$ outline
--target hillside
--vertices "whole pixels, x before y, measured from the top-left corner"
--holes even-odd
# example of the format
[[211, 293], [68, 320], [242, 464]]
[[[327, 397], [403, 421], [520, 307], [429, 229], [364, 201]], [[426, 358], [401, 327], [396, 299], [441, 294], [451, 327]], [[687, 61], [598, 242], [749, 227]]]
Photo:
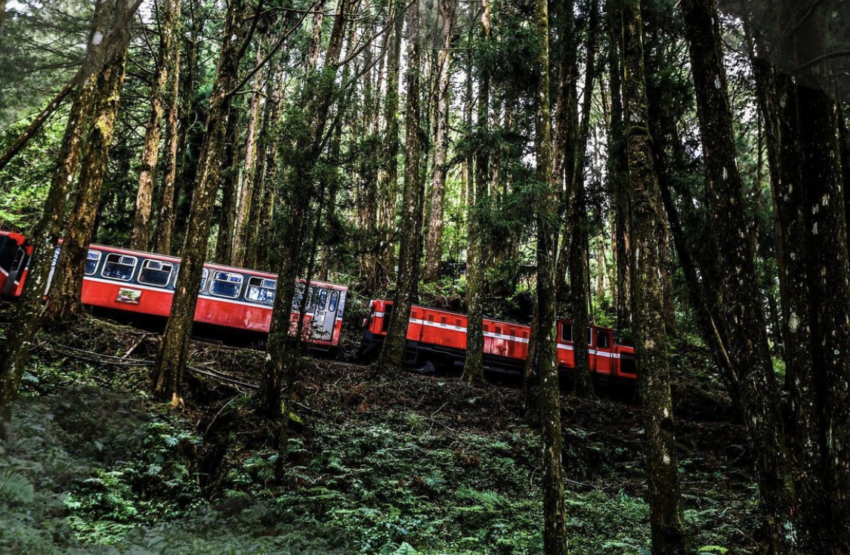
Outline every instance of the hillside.
[[[539, 440], [524, 418], [521, 390], [508, 382], [470, 389], [451, 376], [377, 375], [372, 367], [326, 359], [308, 359], [300, 382], [295, 424], [282, 481], [275, 480], [275, 462], [269, 433], [250, 418], [248, 390], [206, 375], [190, 374], [186, 405], [174, 411], [147, 398], [147, 367], [127, 365], [153, 357], [156, 335], [105, 321], [89, 319], [69, 332], [38, 338], [9, 441], [0, 447], [0, 552], [16, 554], [61, 553], [538, 553], [542, 551]], [[570, 549], [577, 554], [650, 552], [640, 410], [621, 395], [588, 402], [566, 395], [562, 401]], [[711, 553], [744, 553], [753, 548], [755, 488], [743, 428], [728, 422], [728, 406], [703, 371], [704, 352], [681, 344], [675, 358], [677, 430], [686, 518], [698, 549]], [[264, 353], [194, 342], [190, 366], [246, 383], [253, 381]]]

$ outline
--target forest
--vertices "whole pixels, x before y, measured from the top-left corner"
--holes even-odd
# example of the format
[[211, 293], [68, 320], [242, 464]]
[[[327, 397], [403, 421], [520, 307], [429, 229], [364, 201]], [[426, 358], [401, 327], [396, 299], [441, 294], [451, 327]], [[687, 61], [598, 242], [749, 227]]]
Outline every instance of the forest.
[[285, 554], [689, 554], [850, 555], [850, 5], [839, 0], [0, 0], [0, 552], [12, 554], [280, 553]]

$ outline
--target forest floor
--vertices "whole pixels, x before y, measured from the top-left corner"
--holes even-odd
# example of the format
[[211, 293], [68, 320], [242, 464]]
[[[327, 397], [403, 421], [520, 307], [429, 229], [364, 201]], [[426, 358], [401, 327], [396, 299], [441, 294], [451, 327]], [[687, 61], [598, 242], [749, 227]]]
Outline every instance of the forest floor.
[[[39, 335], [8, 441], [0, 444], [0, 552], [13, 554], [70, 553], [289, 553], [293, 554], [542, 553], [539, 436], [525, 419], [521, 390], [506, 384], [469, 388], [453, 376], [377, 375], [372, 367], [326, 359], [307, 359], [298, 390], [296, 414], [282, 475], [277, 476], [272, 432], [251, 417], [249, 390], [204, 375], [188, 374], [186, 405], [176, 410], [148, 399], [149, 367], [129, 364], [154, 358], [157, 335], [102, 320], [89, 319], [65, 332]], [[598, 401], [581, 401], [565, 393], [563, 400], [564, 454], [571, 553], [578, 554], [649, 553], [648, 509], [641, 451], [641, 414], [635, 404], [602, 396]], [[694, 536], [694, 552], [743, 554], [754, 549], [756, 491], [742, 427], [729, 422], [729, 404], [706, 369], [705, 352], [679, 343], [674, 354], [677, 431], [686, 520]], [[246, 382], [255, 382], [264, 353], [194, 342], [190, 365]]]

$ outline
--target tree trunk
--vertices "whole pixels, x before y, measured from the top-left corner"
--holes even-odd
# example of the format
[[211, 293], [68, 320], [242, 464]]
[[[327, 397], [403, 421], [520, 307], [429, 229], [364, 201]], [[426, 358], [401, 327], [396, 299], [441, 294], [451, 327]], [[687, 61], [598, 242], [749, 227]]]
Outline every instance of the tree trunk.
[[435, 116], [435, 142], [434, 165], [431, 181], [431, 201], [427, 241], [427, 254], [424, 267], [423, 278], [425, 282], [434, 282], [439, 280], [441, 272], [440, 267], [442, 256], [442, 242], [445, 194], [445, 184], [447, 171], [446, 160], [448, 145], [449, 116], [451, 97], [450, 83], [452, 54], [451, 49], [454, 21], [458, 0], [439, 0], [439, 9], [442, 20], [441, 35], [441, 48], [438, 59], [439, 76], [438, 80], [437, 105]]
[[238, 99], [231, 104], [227, 118], [225, 137], [225, 144], [221, 159], [221, 181], [222, 195], [219, 226], [217, 235], [215, 253], [215, 260], [222, 264], [233, 265], [233, 240], [236, 223], [238, 204], [239, 184], [241, 172], [241, 162], [244, 158], [244, 152], [240, 152], [240, 131], [243, 126], [241, 121], [242, 109]]
[[718, 13], [713, 0], [684, 0], [682, 4], [697, 100], [697, 109], [705, 157], [707, 200], [709, 204], [711, 223], [719, 251], [719, 269], [729, 335], [729, 356], [741, 379], [741, 400], [742, 410], [756, 457], [762, 505], [768, 544], [774, 553], [793, 552], [793, 531], [794, 488], [782, 426], [778, 389], [772, 367], [761, 298], [755, 268], [753, 242], [743, 239], [751, 236], [751, 220], [746, 212], [742, 178], [737, 167], [732, 114], [728, 96], [722, 53]]
[[549, 32], [548, 6], [546, 0], [535, 0], [533, 18], [536, 57], [533, 61], [537, 77], [535, 96], [535, 148], [538, 180], [543, 188], [537, 199], [537, 223], [538, 229], [537, 252], [537, 295], [538, 317], [536, 354], [540, 379], [539, 402], [541, 411], [543, 464], [544, 552], [548, 555], [565, 555], [567, 550], [566, 516], [562, 462], [561, 414], [556, 339], [556, 285], [555, 272], [557, 249], [557, 220], [560, 177], [553, 175], [553, 157], [550, 125]]
[[[324, 136], [330, 109], [334, 100], [335, 83], [349, 9], [349, 0], [341, 0], [338, 5], [323, 70], [313, 70], [305, 88], [305, 120], [309, 126], [308, 130], [297, 137], [294, 151], [300, 159], [292, 161], [291, 173], [283, 190], [285, 213], [281, 215], [283, 224], [281, 263], [277, 280], [278, 286], [270, 328], [266, 356], [259, 390], [256, 395], [257, 412], [272, 420], [280, 419], [282, 401], [281, 388], [285, 386], [286, 404], [283, 428], [278, 447], [285, 448], [289, 408], [293, 385], [297, 376], [299, 361], [298, 351], [301, 338], [300, 330], [294, 338], [290, 337], [291, 323], [290, 319], [298, 274], [305, 265], [305, 244], [309, 233], [310, 205], [314, 190], [315, 178], [313, 174], [324, 144]], [[308, 296], [310, 290], [305, 290], [304, 297]]]
[[[19, 300], [14, 315], [15, 326], [7, 328], [5, 341], [0, 346], [0, 420], [9, 421], [11, 414], [11, 404], [16, 398], [34, 336], [40, 328], [44, 293], [68, 206], [68, 201], [72, 196], [72, 185], [82, 151], [84, 134], [89, 122], [96, 93], [96, 79], [88, 79], [78, 90], [71, 108], [62, 141], [57, 164], [41, 217], [30, 235], [33, 248], [29, 265], [28, 284]], [[97, 33], [106, 34], [109, 8], [105, 3], [99, 3], [96, 7], [86, 54], [87, 60], [95, 56], [94, 50], [99, 47], [90, 40]]]
[[[166, 61], [168, 68], [168, 79], [164, 101], [166, 106], [165, 164], [163, 170], [163, 183], [160, 197], [155, 246], [155, 252], [168, 255], [172, 254], [173, 235], [174, 231], [176, 194], [179, 160], [180, 136], [181, 131], [179, 119], [180, 101], [180, 44], [179, 40], [173, 40]], [[177, 2], [176, 23], [174, 27], [174, 34], [177, 38], [182, 34], [180, 22], [180, 3]]]
[[[379, 280], [386, 284], [395, 273], [395, 241], [396, 209], [398, 181], [399, 125], [399, 86], [400, 56], [404, 18], [398, 16], [392, 36], [388, 62], [387, 85], [384, 108], [385, 118], [385, 133], [381, 166], [379, 174], [379, 190], [381, 197], [380, 225], [384, 228], [385, 233], [381, 248], [379, 268], [380, 272]], [[393, 17], [402, 7], [404, 2], [393, 0]]]
[[[566, 176], [572, 181], [571, 189], [574, 195], [573, 209], [570, 215], [573, 219], [572, 234], [569, 253], [570, 291], [573, 326], [573, 340], [575, 367], [575, 392], [578, 397], [591, 398], [595, 396], [589, 357], [589, 348], [586, 338], [590, 323], [588, 310], [590, 285], [588, 269], [589, 251], [589, 227], [584, 176], [586, 164], [586, 153], [589, 136], [593, 86], [595, 73], [596, 42], [598, 22], [598, 0], [591, 0], [589, 4], [589, 20], [587, 46], [586, 72], [582, 112], [582, 119], [576, 151], [576, 160], [572, 176]], [[559, 274], [559, 286], [562, 285], [563, 276]]]
[[664, 314], [664, 265], [661, 246], [667, 231], [661, 208], [661, 195], [654, 167], [649, 127], [642, 36], [642, 22], [639, 0], [626, 0], [623, 4], [623, 85], [630, 189], [632, 260], [636, 350], [645, 435], [644, 448], [649, 493], [652, 552], [660, 555], [688, 553], [678, 474], [678, 457], [675, 439]]
[[225, 18], [221, 52], [210, 98], [206, 137], [198, 165], [197, 181], [194, 190], [186, 234], [181, 255], [181, 263], [172, 308], [155, 364], [153, 390], [156, 397], [161, 400], [170, 400], [174, 406], [181, 402], [182, 378], [188, 356], [189, 342], [209, 238], [211, 214], [221, 175], [220, 163], [225, 139], [226, 121], [232, 97], [230, 93], [236, 83], [242, 34], [242, 22], [245, 0], [230, 0]]
[[76, 319], [82, 312], [81, 296], [85, 263], [89, 245], [92, 240], [99, 201], [109, 156], [124, 78], [130, 35], [127, 31], [99, 74], [94, 85], [97, 98], [94, 103], [92, 118], [82, 161], [76, 201], [65, 229], [61, 253], [54, 273], [49, 300], [44, 313], [44, 320], [51, 325], [56, 325]]
[[[263, 71], [258, 71], [252, 87], [254, 92], [251, 97], [246, 135], [246, 139], [243, 176], [234, 230], [231, 264], [242, 268], [245, 264], [249, 228], [251, 224], [250, 218], [256, 199], [256, 190], [259, 184], [255, 174], [260, 154], [257, 143], [258, 130], [261, 124], [261, 115]], [[258, 45], [263, 41], [258, 41], [257, 54], [257, 63], [262, 62], [262, 48]]]
[[180, 0], [169, 0], [164, 3], [159, 19], [160, 23], [160, 42], [155, 74], [151, 88], [151, 109], [147, 124], [142, 154], [134, 222], [130, 244], [130, 249], [146, 251], [150, 247], [151, 217], [153, 210], [153, 194], [159, 151], [161, 124], [163, 118], [165, 98], [169, 81], [170, 58], [173, 59], [173, 51], [175, 47], [180, 15]]
[[274, 145], [274, 134], [278, 124], [280, 112], [280, 85], [281, 76], [273, 69], [274, 74], [266, 86], [266, 94], [267, 98], [264, 109], [263, 122], [258, 138], [254, 176], [252, 180], [253, 191], [250, 212], [243, 225], [243, 232], [244, 254], [241, 261], [245, 267], [255, 268], [257, 265], [260, 236], [269, 232], [268, 228], [261, 225], [263, 211], [267, 200], [266, 196], [273, 185], [272, 181], [275, 177], [269, 171], [274, 165], [271, 159], [275, 150]]
[[[479, 383], [484, 381], [483, 368], [484, 344], [483, 313], [486, 262], [484, 258], [484, 241], [483, 236], [484, 212], [487, 208], [488, 198], [487, 192], [490, 175], [490, 157], [487, 145], [480, 144], [476, 153], [475, 172], [475, 187], [468, 189], [467, 273], [467, 286], [466, 297], [468, 317], [467, 328], [467, 353], [462, 378], [467, 383]], [[481, 138], [489, 132], [490, 86], [489, 71], [485, 68], [479, 69], [477, 127], [476, 132]], [[479, 34], [481, 47], [486, 49], [490, 36], [490, 8], [488, 0], [480, 0], [482, 9]]]
[[606, 17], [609, 28], [609, 85], [611, 102], [610, 133], [609, 137], [610, 151], [608, 163], [608, 178], [614, 198], [615, 221], [614, 225], [616, 270], [617, 268], [616, 293], [617, 329], [624, 330], [631, 327], [631, 296], [629, 227], [630, 215], [628, 183], [628, 165], [624, 137], [623, 109], [621, 87], [621, 56], [622, 26], [620, 16], [619, 4], [615, 2], [606, 4]]
[[[808, 522], [819, 527], [819, 552], [833, 554], [846, 553], [850, 542], [850, 368], [850, 305], [850, 257], [848, 253], [848, 236], [837, 133], [836, 104], [825, 91], [816, 88], [821, 75], [828, 71], [828, 63], [805, 71], [797, 83], [797, 95], [802, 178], [802, 189], [808, 197], [795, 208], [811, 218], [807, 234], [811, 257], [808, 267], [814, 312], [811, 321], [814, 371], [811, 377], [815, 387], [801, 386], [800, 401], [805, 408], [796, 414], [796, 424], [805, 433], [794, 444], [798, 451], [794, 454], [804, 465], [804, 473], [821, 462], [824, 466], [821, 480], [811, 476], [799, 493], [808, 503]], [[833, 16], [818, 8], [800, 27], [796, 39], [797, 63], [801, 64], [827, 51], [827, 20]], [[819, 433], [823, 440], [817, 447], [808, 442]], [[811, 408], [820, 404], [820, 416], [811, 413]], [[804, 274], [789, 275], [795, 282]]]
[[418, 3], [413, 3], [408, 9], [408, 53], [407, 68], [405, 164], [400, 235], [399, 269], [394, 300], [394, 304], [386, 338], [379, 363], [381, 370], [386, 373], [400, 371], [402, 367], [410, 310], [414, 300], [418, 294], [418, 246], [420, 241], [416, 233], [418, 210], [418, 201], [420, 154], [419, 134], [420, 118], [419, 93], [420, 73], [420, 48], [418, 35], [419, 13]]

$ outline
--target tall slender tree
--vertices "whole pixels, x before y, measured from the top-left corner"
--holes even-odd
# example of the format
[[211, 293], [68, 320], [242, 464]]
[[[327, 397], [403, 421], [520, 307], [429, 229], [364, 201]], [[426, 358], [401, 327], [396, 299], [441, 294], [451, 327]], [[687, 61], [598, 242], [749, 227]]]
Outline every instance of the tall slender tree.
[[732, 115], [721, 48], [720, 20], [714, 0], [684, 0], [681, 5], [685, 16], [685, 27], [697, 100], [697, 111], [705, 158], [707, 203], [710, 210], [710, 222], [719, 252], [718, 264], [729, 336], [729, 354], [733, 366], [740, 375], [742, 412], [756, 456], [761, 498], [768, 544], [775, 553], [793, 552], [794, 537], [787, 531], [794, 528], [794, 489], [782, 422], [778, 388], [772, 366], [758, 281], [756, 275], [753, 242], [744, 239], [751, 236], [751, 219], [746, 212], [743, 182], [737, 164]]
[[402, 213], [400, 235], [399, 269], [396, 284], [396, 293], [393, 299], [394, 303], [386, 338], [379, 364], [382, 372], [394, 372], [400, 370], [402, 366], [411, 306], [418, 293], [418, 257], [420, 240], [416, 233], [418, 218], [418, 203], [420, 151], [419, 137], [420, 115], [419, 95], [420, 75], [420, 47], [418, 34], [419, 16], [418, 2], [413, 2], [408, 9], [407, 26], [407, 41], [406, 110], [405, 127], [406, 131], [404, 184], [402, 198]]
[[543, 461], [544, 552], [548, 555], [564, 555], [567, 551], [566, 515], [562, 459], [561, 412], [560, 403], [556, 336], [556, 270], [558, 205], [560, 178], [553, 175], [553, 157], [550, 118], [549, 14], [547, 0], [534, 0], [533, 16], [535, 48], [534, 71], [537, 79], [534, 92], [535, 128], [535, 147], [538, 183], [541, 188], [537, 202], [537, 311], [538, 317], [536, 355], [540, 380], [539, 403], [541, 412]]
[[575, 394], [586, 399], [594, 396], [588, 344], [586, 339], [590, 324], [589, 312], [590, 280], [588, 264], [589, 254], [589, 229], [587, 197], [585, 180], [586, 154], [589, 138], [593, 91], [596, 68], [596, 51], [598, 19], [598, 0], [590, 0], [588, 7], [588, 36], [586, 46], [586, 54], [584, 94], [582, 104], [582, 119], [576, 149], [576, 161], [573, 168], [573, 174], [566, 177], [573, 183], [570, 187], [574, 195], [573, 205], [569, 215], [573, 221], [569, 255], [571, 308], [573, 320], [573, 336], [575, 379]]
[[150, 247], [151, 225], [153, 206], [154, 183], [159, 155], [161, 129], [165, 108], [165, 101], [168, 94], [167, 87], [169, 83], [169, 70], [177, 71], [173, 64], [174, 51], [179, 49], [178, 34], [180, 11], [180, 0], [168, 0], [162, 4], [159, 16], [159, 34], [160, 40], [154, 75], [150, 93], [151, 107], [146, 129], [141, 161], [142, 166], [139, 176], [135, 215], [130, 245], [132, 249], [146, 250]]
[[437, 104], [435, 114], [434, 161], [431, 182], [431, 199], [425, 264], [422, 278], [427, 282], [437, 281], [440, 276], [440, 266], [443, 250], [442, 241], [444, 221], [446, 182], [447, 170], [446, 163], [447, 159], [451, 94], [451, 75], [453, 28], [458, 0], [438, 0], [439, 12], [442, 20], [440, 49], [437, 62], [438, 67]]
[[644, 448], [648, 482], [653, 554], [688, 554], [684, 519], [681, 502], [677, 449], [673, 431], [674, 427], [664, 315], [664, 279], [661, 245], [667, 233], [661, 205], [661, 195], [655, 170], [649, 130], [640, 0], [624, 0], [622, 4], [623, 41], [623, 93], [626, 127], [626, 141], [629, 171], [632, 245], [632, 266], [636, 347], [645, 435]]
[[182, 378], [187, 361], [190, 335], [207, 252], [211, 214], [220, 179], [220, 163], [225, 138], [226, 122], [237, 77], [240, 57], [244, 54], [245, 28], [243, 19], [246, 0], [232, 0], [228, 3], [223, 30], [221, 52], [210, 98], [205, 142], [201, 153], [186, 234], [181, 254], [181, 264], [172, 305], [172, 310], [155, 363], [153, 389], [156, 396], [162, 400], [169, 400], [176, 406], [181, 400]]
[[[287, 160], [290, 164], [287, 182], [282, 191], [285, 209], [280, 215], [283, 226], [282, 241], [283, 249], [277, 281], [277, 290], [270, 328], [266, 357], [260, 387], [256, 395], [257, 411], [268, 418], [275, 419], [280, 417], [282, 399], [281, 392], [283, 387], [287, 402], [291, 397], [297, 371], [301, 336], [290, 337], [291, 325], [290, 317], [296, 292], [296, 280], [310, 253], [303, 248], [309, 239], [310, 205], [314, 192], [315, 177], [314, 170], [325, 143], [325, 133], [336, 91], [336, 79], [350, 8], [350, 0], [341, 0], [338, 4], [322, 70], [313, 70], [305, 86], [304, 97], [306, 103], [303, 114], [307, 127], [296, 137], [293, 151], [296, 158]], [[285, 424], [278, 447], [285, 446], [287, 429]], [[291, 403], [286, 402], [284, 424], [288, 423], [288, 413]], [[306, 298], [310, 291], [304, 290], [303, 294]], [[300, 333], [301, 323], [296, 328]]]
[[29, 286], [25, 288], [15, 312], [15, 325], [6, 330], [6, 339], [0, 347], [0, 400], [1, 418], [7, 421], [11, 413], [11, 404], [17, 394], [33, 338], [41, 326], [42, 299], [68, 206], [68, 199], [72, 197], [73, 179], [77, 171], [86, 129], [88, 125], [97, 91], [96, 86], [102, 52], [106, 45], [102, 40], [94, 40], [99, 35], [103, 37], [108, 35], [115, 4], [110, 1], [104, 0], [96, 4], [84, 63], [94, 74], [90, 75], [78, 90], [69, 114], [50, 188], [41, 217], [30, 235], [33, 246], [28, 275]]
[[[467, 337], [467, 351], [462, 378], [467, 383], [483, 382], [484, 331], [483, 326], [483, 309], [486, 272], [485, 251], [485, 240], [483, 235], [484, 215], [488, 201], [488, 185], [491, 173], [488, 140], [484, 139], [489, 133], [490, 87], [489, 68], [482, 64], [478, 78], [477, 118], [476, 133], [479, 137], [475, 163], [474, 188], [469, 186], [467, 202], [471, 212], [468, 216], [467, 251], [467, 285], [466, 298], [468, 310]], [[490, 23], [490, 6], [488, 0], [481, 0], [479, 42], [482, 49], [487, 49], [491, 34]]]
[[[65, 229], [62, 248], [53, 276], [49, 299], [42, 318], [53, 325], [66, 323], [79, 317], [83, 310], [81, 296], [87, 251], [93, 236], [102, 187], [106, 173], [125, 76], [126, 63], [131, 36], [130, 29], [125, 29], [116, 48], [108, 56], [102, 69], [98, 74], [95, 86], [97, 92], [83, 154], [75, 203]], [[114, 17], [123, 17], [126, 8], [115, 10]], [[129, 5], [128, 0], [123, 6]]]

